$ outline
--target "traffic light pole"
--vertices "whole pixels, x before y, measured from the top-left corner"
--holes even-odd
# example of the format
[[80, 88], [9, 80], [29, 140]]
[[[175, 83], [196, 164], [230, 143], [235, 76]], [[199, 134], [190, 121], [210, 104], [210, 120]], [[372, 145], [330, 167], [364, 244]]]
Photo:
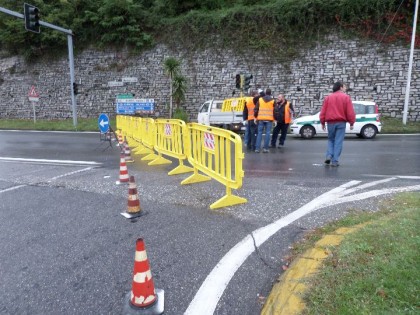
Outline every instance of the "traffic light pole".
[[[69, 63], [70, 71], [70, 86], [72, 106], [73, 119], [73, 123], [74, 127], [77, 127], [77, 119], [76, 100], [73, 89], [74, 75], [74, 64], [73, 47], [73, 43], [72, 39], [73, 35], [72, 31], [60, 27], [43, 21], [39, 21], [39, 24], [46, 27], [54, 29], [63, 33], [67, 34], [68, 44]], [[0, 7], [0, 12], [2, 12], [16, 17], [22, 19], [26, 18], [23, 16], [25, 15]]]

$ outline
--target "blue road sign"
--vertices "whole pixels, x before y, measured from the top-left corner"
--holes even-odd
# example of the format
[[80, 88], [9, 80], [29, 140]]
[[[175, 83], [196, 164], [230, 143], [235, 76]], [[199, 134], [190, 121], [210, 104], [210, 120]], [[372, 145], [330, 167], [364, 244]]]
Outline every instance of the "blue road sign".
[[98, 125], [101, 132], [101, 133], [105, 133], [108, 132], [109, 128], [109, 119], [107, 115], [105, 114], [100, 114], [99, 118], [98, 119]]
[[134, 114], [138, 113], [143, 114], [153, 114], [154, 112], [154, 99], [145, 99], [123, 98], [117, 98], [116, 103], [116, 113], [119, 114]]

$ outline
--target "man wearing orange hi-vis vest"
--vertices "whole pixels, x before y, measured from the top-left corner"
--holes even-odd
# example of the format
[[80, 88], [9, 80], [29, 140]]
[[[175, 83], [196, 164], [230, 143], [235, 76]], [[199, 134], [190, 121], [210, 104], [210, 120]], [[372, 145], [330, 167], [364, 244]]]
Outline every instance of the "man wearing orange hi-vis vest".
[[277, 126], [273, 130], [271, 141], [271, 147], [276, 148], [276, 141], [280, 132], [281, 132], [279, 140], [279, 144], [278, 148], [283, 148], [284, 144], [290, 123], [293, 121], [294, 111], [293, 105], [288, 101], [286, 100], [284, 95], [280, 94], [277, 99], [277, 102], [275, 106], [275, 118], [277, 122]]
[[267, 88], [264, 97], [259, 98], [254, 110], [255, 122], [258, 122], [258, 133], [256, 143], [256, 148], [255, 152], [259, 153], [260, 151], [263, 131], [265, 130], [263, 153], [269, 153], [268, 147], [269, 147], [271, 131], [274, 121], [274, 125], [276, 125], [276, 121], [274, 119], [274, 100], [271, 94], [271, 89]]

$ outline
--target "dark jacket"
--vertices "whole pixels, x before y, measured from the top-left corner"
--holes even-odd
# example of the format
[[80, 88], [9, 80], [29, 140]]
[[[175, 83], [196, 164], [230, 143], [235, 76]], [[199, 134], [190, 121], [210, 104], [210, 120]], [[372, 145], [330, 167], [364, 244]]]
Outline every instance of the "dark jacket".
[[[286, 100], [285, 99], [283, 103], [277, 102], [275, 105], [274, 112], [274, 116], [275, 120], [279, 123], [284, 123], [285, 121], [285, 107], [288, 101]], [[289, 102], [289, 108], [294, 114], [294, 109], [292, 103]]]

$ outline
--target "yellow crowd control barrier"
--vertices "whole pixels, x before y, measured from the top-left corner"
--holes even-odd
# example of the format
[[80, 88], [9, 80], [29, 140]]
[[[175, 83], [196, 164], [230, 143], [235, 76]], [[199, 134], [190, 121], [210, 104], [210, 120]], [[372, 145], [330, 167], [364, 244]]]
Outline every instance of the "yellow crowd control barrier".
[[173, 175], [192, 172], [193, 168], [184, 165], [183, 161], [187, 159], [186, 151], [188, 153], [188, 131], [184, 121], [176, 119], [158, 119], [155, 121], [156, 135], [156, 142], [154, 148], [158, 153], [158, 157], [147, 164], [152, 165], [170, 164], [173, 162], [165, 158], [161, 155], [163, 154], [179, 159], [179, 166], [169, 172], [168, 175]]
[[232, 98], [226, 99], [223, 101], [222, 108], [222, 112], [240, 111], [244, 111], [243, 110], [249, 97], [242, 97], [238, 98]]
[[[212, 178], [226, 186], [226, 195], [217, 201], [210, 205], [211, 209], [246, 203], [248, 199], [232, 195], [232, 189], [237, 189], [241, 187], [244, 174], [242, 166], [244, 157], [242, 150], [242, 141], [239, 135], [225, 129], [209, 127], [198, 123], [189, 123], [187, 127], [189, 131], [188, 150], [187, 154], [189, 163], [194, 166], [194, 174], [182, 181], [182, 185], [206, 181]], [[206, 176], [198, 173], [200, 171], [208, 176]]]
[[141, 139], [141, 143], [143, 147], [135, 153], [139, 154], [148, 154], [140, 159], [144, 161], [153, 160], [158, 157], [154, 152], [154, 148], [156, 141], [156, 137], [155, 120], [151, 118], [142, 118], [139, 123]]

